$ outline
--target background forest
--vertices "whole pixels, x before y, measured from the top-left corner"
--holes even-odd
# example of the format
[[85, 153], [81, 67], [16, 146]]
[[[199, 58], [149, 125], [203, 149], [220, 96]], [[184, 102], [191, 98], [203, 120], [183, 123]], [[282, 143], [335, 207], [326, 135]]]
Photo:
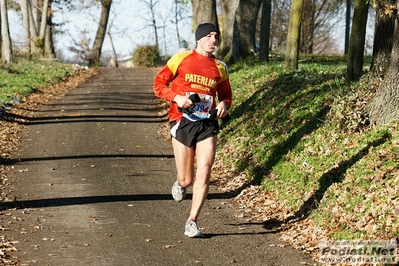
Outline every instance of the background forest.
[[[113, 0], [109, 15], [102, 53], [105, 60], [114, 52], [120, 57], [128, 55], [139, 45], [158, 44], [162, 54], [169, 55], [177, 52], [181, 41], [187, 41], [190, 48], [194, 48], [192, 5], [190, 1], [129, 1]], [[51, 16], [54, 48], [57, 58], [61, 61], [83, 59], [79, 51], [90, 50], [95, 35], [101, 10], [100, 1], [50, 1], [51, 9], [48, 15]], [[313, 22], [309, 19], [305, 20], [302, 31], [304, 36], [301, 42], [301, 52], [308, 54], [343, 54], [345, 49], [345, 37], [346, 29], [345, 24], [346, 8], [344, 0], [331, 3], [322, 0], [314, 4], [309, 1], [304, 7], [306, 12], [305, 16], [315, 17]], [[285, 51], [291, 1], [270, 1], [270, 20], [270, 51], [274, 53], [280, 53]], [[27, 48], [28, 32], [23, 28], [29, 25], [23, 22], [23, 11], [17, 1], [8, 1], [8, 12], [12, 39], [16, 51], [22, 51]], [[216, 8], [217, 16], [229, 23], [225, 15], [230, 13], [230, 18], [237, 9], [238, 1], [230, 1], [228, 10], [222, 1], [216, 1]], [[255, 35], [255, 47], [249, 47], [249, 50], [259, 50], [262, 9], [259, 5], [258, 7], [249, 11], [257, 11]], [[367, 53], [371, 54], [374, 17], [374, 10], [370, 9], [369, 15], [368, 34], [366, 49]], [[308, 14], [313, 8], [308, 5], [316, 5], [320, 6], [312, 14]], [[34, 1], [27, 1], [33, 6], [37, 6]], [[40, 15], [33, 13], [37, 18], [34, 20], [40, 20]], [[37, 21], [35, 33], [39, 31]], [[220, 27], [224, 28], [221, 20]], [[353, 10], [353, 6], [349, 11]]]

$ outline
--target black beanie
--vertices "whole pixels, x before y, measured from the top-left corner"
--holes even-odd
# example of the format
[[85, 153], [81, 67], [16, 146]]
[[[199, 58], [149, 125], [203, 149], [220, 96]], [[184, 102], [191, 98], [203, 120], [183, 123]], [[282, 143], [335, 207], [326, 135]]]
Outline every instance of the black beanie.
[[197, 41], [203, 37], [207, 35], [211, 32], [217, 32], [218, 35], [219, 33], [219, 32], [215, 25], [214, 25], [210, 23], [201, 23], [203, 24], [199, 24], [196, 29], [195, 34], [196, 41]]

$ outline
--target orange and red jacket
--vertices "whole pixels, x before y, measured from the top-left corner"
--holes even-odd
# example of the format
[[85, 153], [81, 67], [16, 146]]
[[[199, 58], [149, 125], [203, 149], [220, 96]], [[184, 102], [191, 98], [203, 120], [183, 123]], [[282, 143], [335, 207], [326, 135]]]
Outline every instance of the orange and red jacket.
[[227, 66], [221, 61], [213, 57], [204, 56], [194, 51], [182, 52], [174, 55], [160, 71], [155, 78], [153, 88], [156, 96], [172, 103], [171, 104], [168, 113], [170, 122], [180, 120], [182, 116], [174, 99], [177, 94], [184, 95], [188, 92], [200, 93], [213, 96], [213, 103], [212, 108], [216, 107], [215, 99], [216, 95], [219, 102], [224, 101], [227, 105], [227, 110], [231, 107], [232, 95]]

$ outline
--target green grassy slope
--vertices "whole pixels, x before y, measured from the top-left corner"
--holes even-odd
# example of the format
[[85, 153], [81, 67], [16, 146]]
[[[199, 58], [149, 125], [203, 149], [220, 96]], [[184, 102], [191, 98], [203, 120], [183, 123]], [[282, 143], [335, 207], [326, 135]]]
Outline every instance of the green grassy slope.
[[0, 65], [0, 103], [9, 103], [14, 98], [21, 98], [46, 86], [52, 85], [73, 73], [75, 69], [75, 67], [71, 65], [63, 64], [57, 61], [26, 60], [27, 59], [17, 58], [16, 63]]
[[[351, 84], [344, 83], [346, 61], [342, 58], [320, 57], [315, 59], [303, 60], [299, 63], [300, 69], [293, 74], [283, 69], [283, 62], [275, 61], [265, 64], [247, 62], [232, 66], [230, 70], [232, 87], [234, 91], [234, 104], [230, 112], [233, 118], [231, 122], [224, 126], [221, 134], [218, 155], [224, 162], [233, 164], [235, 172], [244, 173], [247, 178], [262, 186], [263, 192], [278, 203], [274, 219], [282, 221], [311, 219], [312, 223], [326, 231], [326, 236], [337, 239], [385, 239], [396, 237], [399, 232], [399, 177], [398, 172], [399, 147], [398, 122], [378, 128], [368, 126], [362, 115], [362, 109], [372, 95], [365, 79]], [[271, 215], [265, 214], [263, 220], [269, 219]]]

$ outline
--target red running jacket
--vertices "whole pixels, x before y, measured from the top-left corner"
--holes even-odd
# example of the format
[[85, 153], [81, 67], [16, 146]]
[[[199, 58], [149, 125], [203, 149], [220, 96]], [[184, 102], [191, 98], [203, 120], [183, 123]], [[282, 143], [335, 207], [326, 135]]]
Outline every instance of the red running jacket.
[[182, 113], [178, 111], [178, 107], [174, 99], [177, 94], [184, 95], [191, 92], [204, 94], [213, 96], [212, 110], [217, 106], [215, 101], [216, 95], [219, 102], [224, 101], [227, 105], [228, 110], [231, 107], [232, 95], [227, 66], [221, 61], [213, 57], [204, 56], [194, 51], [182, 52], [174, 55], [160, 71], [155, 78], [153, 88], [156, 96], [172, 103], [171, 104], [168, 113], [170, 122], [182, 119]]

